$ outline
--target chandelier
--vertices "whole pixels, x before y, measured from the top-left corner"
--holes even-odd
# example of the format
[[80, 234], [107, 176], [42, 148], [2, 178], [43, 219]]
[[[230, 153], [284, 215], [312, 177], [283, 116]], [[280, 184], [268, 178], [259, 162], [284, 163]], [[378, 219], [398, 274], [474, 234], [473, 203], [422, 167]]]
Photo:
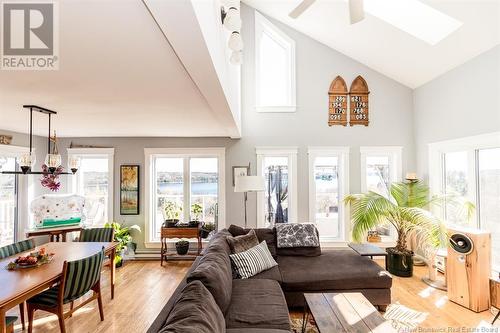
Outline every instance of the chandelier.
[[[35, 105], [23, 105], [23, 108], [28, 109], [30, 113], [29, 128], [29, 153], [22, 154], [19, 158], [18, 163], [21, 170], [19, 171], [14, 170], [12, 171], [2, 171], [1, 174], [22, 174], [26, 175], [33, 174], [52, 175], [57, 173], [58, 175], [63, 174], [75, 174], [79, 168], [80, 160], [76, 157], [70, 157], [68, 161], [68, 165], [72, 173], [66, 172], [60, 172], [57, 170], [61, 167], [62, 159], [58, 151], [55, 132], [53, 137], [51, 137], [51, 116], [57, 114], [57, 112]], [[48, 116], [48, 138], [47, 142], [48, 146], [47, 150], [47, 154], [45, 158], [45, 163], [42, 167], [43, 171], [33, 171], [36, 161], [36, 157], [33, 151], [33, 112], [38, 112]]]

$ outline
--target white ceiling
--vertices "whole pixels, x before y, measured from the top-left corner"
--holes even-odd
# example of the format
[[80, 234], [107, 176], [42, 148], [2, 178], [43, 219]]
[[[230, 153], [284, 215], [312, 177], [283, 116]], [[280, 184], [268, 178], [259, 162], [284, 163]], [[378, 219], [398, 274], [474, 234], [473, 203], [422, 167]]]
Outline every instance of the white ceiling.
[[[208, 99], [193, 80], [141, 0], [73, 0], [59, 2], [60, 20], [60, 68], [55, 71], [0, 71], [0, 129], [28, 132], [28, 113], [22, 109], [22, 104], [35, 104], [57, 111], [53, 126], [59, 136], [169, 136], [235, 136], [239, 132], [229, 108], [211, 108]], [[37, 115], [34, 129], [36, 134], [45, 135], [47, 131], [46, 118]], [[193, 50], [201, 57], [203, 51]]]
[[302, 0], [242, 0], [247, 4], [267, 15], [282, 22], [332, 48], [382, 73], [411, 88], [415, 88], [460, 65], [500, 43], [500, 0], [421, 0], [426, 4], [464, 23], [460, 28], [436, 45], [432, 46], [398, 29], [379, 19], [369, 15], [362, 21], [353, 25], [349, 25], [348, 2], [343, 0], [318, 0], [297, 19], [291, 19], [288, 15]]

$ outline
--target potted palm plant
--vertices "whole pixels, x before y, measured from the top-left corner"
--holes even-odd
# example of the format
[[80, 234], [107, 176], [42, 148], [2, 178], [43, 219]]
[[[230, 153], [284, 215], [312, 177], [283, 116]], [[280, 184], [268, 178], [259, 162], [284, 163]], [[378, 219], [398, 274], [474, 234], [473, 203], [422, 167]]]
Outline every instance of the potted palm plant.
[[388, 271], [396, 276], [409, 277], [413, 275], [413, 252], [407, 249], [407, 241], [410, 234], [414, 234], [422, 245], [438, 247], [444, 245], [446, 241], [446, 230], [443, 223], [440, 219], [429, 212], [426, 208], [435, 203], [441, 202], [444, 198], [436, 196], [429, 197], [429, 187], [419, 181], [412, 181], [408, 182], [393, 183], [390, 188], [389, 199], [375, 192], [370, 192], [363, 194], [349, 195], [344, 200], [345, 204], [351, 206], [352, 236], [354, 241], [360, 242], [369, 231], [380, 225], [392, 225], [397, 233], [397, 242], [395, 247], [387, 248], [388, 256]]

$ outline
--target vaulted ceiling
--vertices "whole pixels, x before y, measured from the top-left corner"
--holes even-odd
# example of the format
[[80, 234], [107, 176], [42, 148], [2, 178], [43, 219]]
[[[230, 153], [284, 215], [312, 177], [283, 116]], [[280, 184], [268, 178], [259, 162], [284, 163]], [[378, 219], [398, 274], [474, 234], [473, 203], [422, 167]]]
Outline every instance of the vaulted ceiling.
[[[411, 88], [415, 88], [460, 65], [500, 43], [500, 0], [420, 0], [425, 4], [464, 23], [456, 31], [435, 45], [431, 45], [413, 36], [374, 16], [367, 14], [364, 20], [353, 25], [349, 24], [348, 2], [344, 0], [316, 0], [298, 19], [292, 19], [287, 15], [303, 0], [242, 0], [264, 14], [284, 23], [330, 47], [382, 73]], [[422, 21], [422, 26], [427, 23]]]
[[[216, 136], [239, 137], [238, 115], [234, 114], [224, 90], [223, 81], [216, 72], [192, 3], [187, 1], [133, 0], [74, 0], [59, 2], [60, 38], [60, 61], [59, 70], [49, 71], [0, 71], [0, 129], [28, 132], [28, 113], [22, 109], [22, 104], [35, 104], [57, 111], [53, 126], [59, 136], [170, 136]], [[46, 119], [36, 116], [34, 129], [37, 134], [46, 135]], [[196, 56], [196, 62], [180, 58], [178, 53], [187, 50]], [[161, 16], [162, 12], [175, 12], [175, 17], [164, 24], [169, 18]], [[213, 16], [220, 15], [220, 7], [207, 10], [213, 12]], [[172, 35], [166, 38], [169, 33], [183, 34], [183, 39]], [[214, 24], [220, 25], [220, 17]]]

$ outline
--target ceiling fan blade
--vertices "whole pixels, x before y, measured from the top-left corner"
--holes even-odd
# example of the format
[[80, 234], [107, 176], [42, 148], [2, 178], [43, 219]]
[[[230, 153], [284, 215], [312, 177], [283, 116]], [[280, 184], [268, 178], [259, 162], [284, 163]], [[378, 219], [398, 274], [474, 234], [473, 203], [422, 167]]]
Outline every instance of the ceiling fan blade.
[[290, 17], [295, 19], [297, 18], [313, 4], [316, 0], [304, 0], [294, 9], [289, 13], [289, 15]]
[[364, 9], [364, 5], [363, 0], [349, 0], [350, 24], [354, 24], [363, 20], [365, 16]]

